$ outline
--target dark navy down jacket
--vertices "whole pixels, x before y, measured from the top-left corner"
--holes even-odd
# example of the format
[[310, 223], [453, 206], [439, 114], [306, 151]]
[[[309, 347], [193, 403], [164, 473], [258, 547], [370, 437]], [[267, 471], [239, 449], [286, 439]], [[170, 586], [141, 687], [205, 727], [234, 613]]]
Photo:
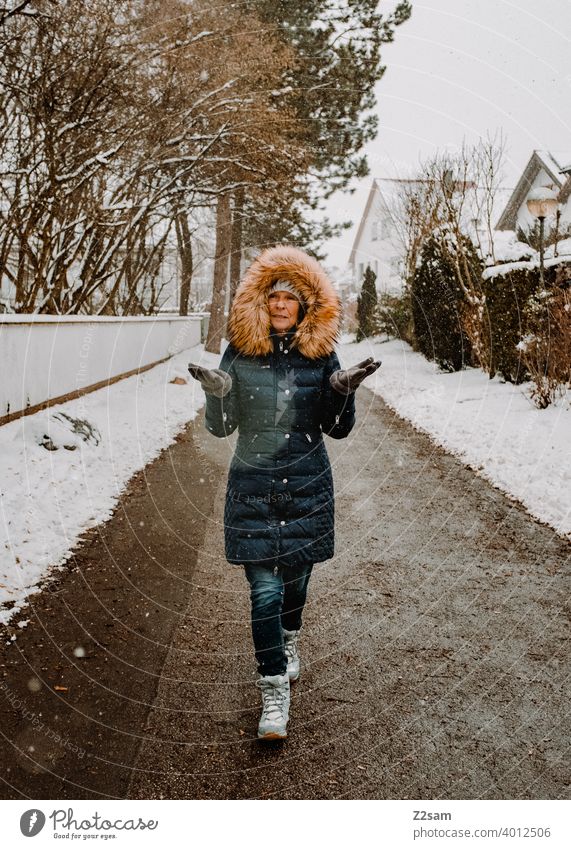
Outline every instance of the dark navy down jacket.
[[325, 561], [334, 555], [334, 495], [331, 469], [323, 437], [324, 433], [334, 438], [344, 438], [350, 433], [355, 421], [354, 394], [344, 396], [334, 392], [329, 383], [329, 376], [340, 367], [336, 353], [317, 359], [308, 359], [291, 345], [292, 333], [283, 336], [273, 335], [273, 353], [266, 356], [245, 356], [230, 345], [224, 352], [220, 367], [232, 376], [232, 389], [222, 400], [207, 394], [206, 427], [214, 436], [225, 437], [238, 428], [238, 439], [229, 472], [224, 515], [226, 559], [233, 564], [257, 564], [271, 567], [300, 565]]

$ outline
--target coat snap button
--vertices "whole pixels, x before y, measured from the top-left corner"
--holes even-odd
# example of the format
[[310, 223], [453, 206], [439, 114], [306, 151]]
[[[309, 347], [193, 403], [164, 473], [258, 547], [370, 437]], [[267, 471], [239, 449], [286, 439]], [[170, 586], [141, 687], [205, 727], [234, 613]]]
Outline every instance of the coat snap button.
[[286, 524], [285, 521], [286, 520], [281, 520], [280, 523], [282, 526]]
[[285, 477], [283, 480], [283, 483], [287, 483], [288, 481], [287, 477], [286, 479]]
[[291, 438], [289, 433], [285, 433], [287, 434], [284, 434], [284, 438], [287, 439]]
[[286, 395], [289, 395], [290, 394], [290, 390], [288, 389], [286, 389], [285, 392]]

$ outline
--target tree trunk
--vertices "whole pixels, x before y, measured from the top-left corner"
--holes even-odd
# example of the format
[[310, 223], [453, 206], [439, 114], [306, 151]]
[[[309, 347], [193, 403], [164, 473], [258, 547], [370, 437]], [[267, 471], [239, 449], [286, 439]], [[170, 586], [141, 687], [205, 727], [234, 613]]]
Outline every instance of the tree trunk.
[[193, 270], [193, 258], [192, 245], [187, 215], [185, 211], [179, 211], [176, 216], [175, 223], [178, 249], [181, 265], [180, 293], [179, 302], [179, 316], [188, 316], [188, 311]]
[[228, 193], [220, 196], [217, 207], [216, 236], [216, 243], [214, 263], [213, 288], [208, 334], [205, 346], [205, 350], [212, 353], [220, 353], [220, 343], [225, 330], [224, 311], [226, 297], [231, 236], [231, 216], [230, 197]]
[[230, 312], [235, 292], [240, 281], [241, 269], [242, 240], [243, 222], [244, 189], [240, 188], [236, 191], [232, 220], [231, 243], [230, 270], [230, 287], [229, 306], [228, 315]]

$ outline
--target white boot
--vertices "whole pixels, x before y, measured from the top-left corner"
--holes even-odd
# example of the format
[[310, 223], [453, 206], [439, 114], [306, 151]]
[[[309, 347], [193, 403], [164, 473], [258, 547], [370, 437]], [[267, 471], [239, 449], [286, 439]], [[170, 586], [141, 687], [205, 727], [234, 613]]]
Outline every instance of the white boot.
[[297, 648], [297, 642], [300, 632], [299, 630], [289, 631], [283, 628], [284, 640], [284, 647], [287, 659], [287, 671], [290, 682], [294, 682], [298, 680], [300, 675], [300, 660]]
[[289, 716], [290, 695], [289, 678], [287, 672], [282, 675], [268, 676], [261, 676], [256, 683], [261, 690], [263, 704], [262, 713], [258, 728], [258, 738], [266, 740], [283, 739], [287, 738], [287, 724]]

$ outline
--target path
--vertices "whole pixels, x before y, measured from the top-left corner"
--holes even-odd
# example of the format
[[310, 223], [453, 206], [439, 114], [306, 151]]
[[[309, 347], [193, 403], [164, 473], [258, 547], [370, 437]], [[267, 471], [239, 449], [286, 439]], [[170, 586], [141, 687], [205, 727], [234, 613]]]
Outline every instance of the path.
[[[64, 695], [45, 690], [27, 696], [52, 722], [57, 705], [62, 702], [77, 740], [93, 741], [84, 758], [45, 759], [58, 781], [39, 768], [26, 770], [8, 745], [13, 794], [49, 798], [88, 796], [147, 798], [570, 798], [571, 788], [569, 680], [570, 546], [396, 416], [376, 397], [363, 388], [358, 394], [358, 424], [348, 440], [326, 443], [333, 462], [337, 497], [337, 556], [314, 570], [301, 643], [302, 677], [294, 687], [288, 741], [264, 746], [254, 738], [260, 708], [249, 631], [247, 586], [240, 569], [224, 562], [221, 526], [225, 477], [231, 444], [206, 434], [200, 417], [147, 471], [101, 534], [77, 554], [76, 568], [58, 583], [58, 651], [65, 645], [65, 667], [71, 687]], [[123, 585], [110, 594], [118, 600], [117, 623], [106, 629], [104, 608], [91, 612], [95, 628], [124, 636], [101, 648], [98, 663], [68, 662], [72, 645], [88, 642], [62, 606], [62, 593], [71, 610], [88, 568], [106, 569], [106, 546], [116, 547], [115, 562], [145, 562], [136, 591]], [[12, 659], [11, 682], [23, 680], [20, 653], [43, 664], [41, 651], [24, 645], [38, 630], [34, 621], [4, 653]], [[23, 722], [12, 706], [8, 736], [18, 740]], [[121, 516], [133, 513], [130, 530], [118, 544]], [[95, 699], [103, 699], [107, 731], [98, 723]], [[105, 597], [100, 581], [90, 597], [101, 603]], [[78, 720], [78, 703], [88, 717]]]

